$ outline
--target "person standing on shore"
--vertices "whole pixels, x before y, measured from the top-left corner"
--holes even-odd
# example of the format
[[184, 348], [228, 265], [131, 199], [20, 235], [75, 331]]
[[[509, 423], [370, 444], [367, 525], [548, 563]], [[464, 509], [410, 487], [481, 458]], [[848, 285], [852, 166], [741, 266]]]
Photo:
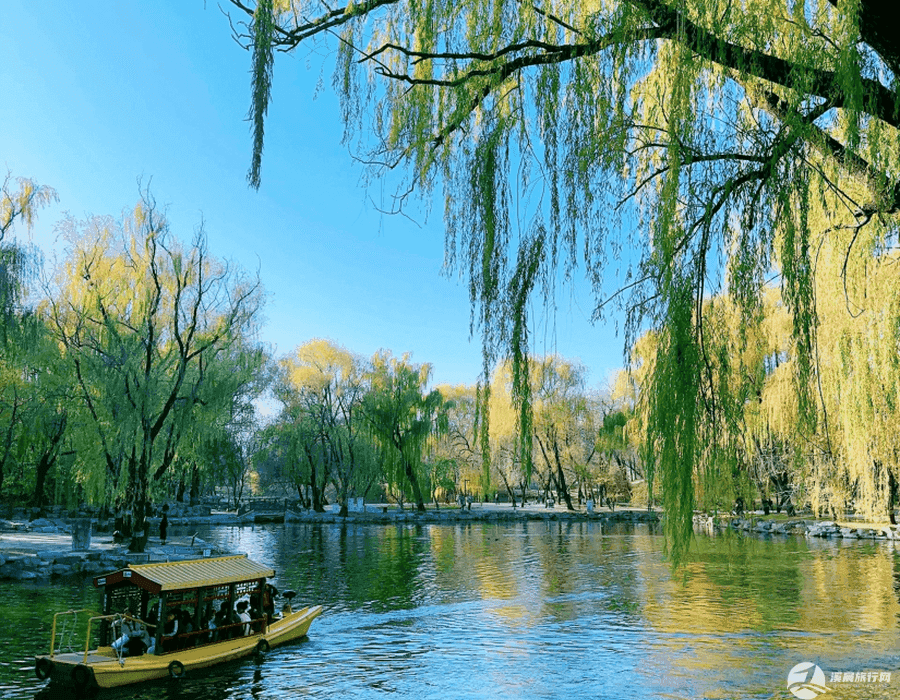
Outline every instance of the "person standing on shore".
[[161, 542], [164, 544], [166, 543], [167, 535], [168, 524], [167, 513], [164, 512], [159, 526], [159, 533]]

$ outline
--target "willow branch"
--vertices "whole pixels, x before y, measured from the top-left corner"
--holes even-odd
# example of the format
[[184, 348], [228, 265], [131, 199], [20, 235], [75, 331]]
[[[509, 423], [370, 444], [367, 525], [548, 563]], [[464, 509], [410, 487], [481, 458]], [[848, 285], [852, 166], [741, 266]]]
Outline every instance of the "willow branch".
[[[808, 94], [824, 98], [838, 107], [846, 106], [846, 98], [838, 77], [834, 72], [810, 66], [799, 66], [795, 63], [757, 50], [743, 47], [723, 40], [712, 32], [701, 27], [662, 0], [627, 0], [632, 4], [643, 9], [659, 28], [665, 30], [668, 39], [679, 42], [701, 57], [719, 65], [745, 75], [750, 75]], [[897, 108], [897, 97], [894, 92], [875, 80], [860, 76], [859, 83], [866, 95], [864, 102], [868, 107], [868, 113], [895, 127], [900, 127], [900, 112]]]
[[824, 129], [813, 123], [817, 116], [811, 115], [804, 116], [772, 92], [764, 92], [763, 97], [767, 110], [784, 123], [802, 123], [808, 132], [804, 134], [804, 140], [824, 156], [832, 159], [851, 175], [860, 180], [873, 195], [872, 201], [862, 206], [862, 214], [868, 218], [875, 213], [895, 213], [900, 210], [900, 182], [889, 185], [885, 182], [885, 178], [864, 158], [844, 145]]

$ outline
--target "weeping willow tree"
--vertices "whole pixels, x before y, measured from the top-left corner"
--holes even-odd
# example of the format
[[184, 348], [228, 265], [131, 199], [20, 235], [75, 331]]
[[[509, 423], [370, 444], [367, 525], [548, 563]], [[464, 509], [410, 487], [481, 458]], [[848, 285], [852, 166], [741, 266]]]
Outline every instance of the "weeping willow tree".
[[54, 189], [40, 185], [28, 178], [13, 178], [12, 174], [7, 172], [0, 186], [0, 241], [4, 240], [8, 234], [13, 234], [17, 221], [21, 221], [30, 230], [33, 225], [38, 209], [56, 201], [58, 197]]
[[34, 493], [35, 505], [43, 505], [43, 482], [40, 468], [35, 470], [25, 466], [34, 461], [41, 467], [52, 463], [60, 445], [65, 421], [55, 402], [59, 383], [55, 379], [53, 351], [48, 342], [45, 328], [35, 317], [27, 303], [27, 294], [39, 267], [39, 252], [16, 236], [18, 227], [23, 224], [27, 232], [32, 228], [37, 210], [57, 200], [56, 191], [26, 178], [15, 178], [8, 172], [0, 183], [0, 493], [9, 482], [7, 476], [15, 475], [17, 497]]
[[[900, 447], [897, 443], [900, 421], [900, 293], [896, 280], [897, 251], [885, 249], [882, 241], [873, 240], [869, 231], [860, 231], [850, 256], [845, 253], [847, 242], [827, 241], [822, 244], [819, 265], [833, 269], [849, 268], [842, 278], [834, 274], [816, 281], [821, 319], [818, 337], [818, 385], [822, 431], [820, 457], [811, 467], [811, 498], [818, 508], [836, 512], [852, 504], [855, 509], [879, 520], [889, 517], [893, 522], [900, 476]], [[857, 231], [846, 231], [844, 235], [853, 236]]]
[[423, 468], [423, 461], [430, 437], [446, 432], [448, 417], [444, 397], [439, 390], [426, 391], [432, 367], [428, 364], [416, 365], [410, 361], [409, 354], [396, 359], [387, 351], [379, 351], [372, 359], [369, 375], [369, 389], [362, 402], [362, 410], [380, 449], [385, 479], [388, 485], [397, 487], [401, 493], [410, 493], [419, 513], [426, 511], [421, 482], [428, 477]]
[[50, 187], [42, 186], [27, 178], [14, 178], [8, 172], [0, 185], [0, 341], [7, 344], [9, 332], [22, 315], [23, 295], [37, 268], [37, 253], [21, 242], [12, 239], [17, 223], [21, 222], [30, 231], [34, 223], [37, 210], [50, 204], [58, 199], [56, 192]]
[[[878, 521], [895, 520], [900, 476], [900, 451], [895, 442], [900, 423], [900, 362], [897, 357], [900, 346], [900, 290], [895, 283], [898, 254], [895, 237], [878, 237], [874, 228], [853, 227], [844, 231], [817, 230], [810, 239], [816, 252], [812, 292], [815, 298], [816, 326], [810, 372], [806, 386], [798, 382], [803, 363], [781, 288], [767, 285], [757, 316], [750, 321], [740, 313], [732, 295], [726, 292], [704, 302], [704, 367], [714, 391], [704, 398], [704, 412], [693, 480], [698, 507], [708, 511], [728, 509], [738, 496], [749, 503], [758, 498], [772, 498], [810, 508], [815, 514], [842, 517], [849, 510]], [[649, 374], [646, 358], [655, 363], [658, 341], [677, 342], [677, 333], [670, 331], [662, 335], [647, 333], [636, 346], [634, 375]], [[660, 433], [645, 425], [659, 415], [651, 405], [679, 389], [674, 379], [656, 391], [643, 393], [635, 418], [651, 437]], [[664, 446], [656, 446], [653, 455], [665, 455]], [[721, 416], [719, 421], [708, 420], [711, 413]]]
[[[582, 271], [595, 286], [597, 318], [612, 310], [626, 310], [625, 347], [647, 327], [660, 331], [658, 351], [645, 390], [653, 397], [646, 435], [651, 469], [659, 484], [675, 556], [684, 550], [694, 499], [692, 478], [707, 437], [732, 418], [717, 404], [704, 319], [704, 299], [727, 287], [743, 319], [756, 318], [766, 275], [777, 269], [791, 320], [792, 370], [800, 417], [811, 430], [816, 417], [814, 383], [817, 328], [814, 229], [846, 248], [854, 243], [831, 233], [857, 229], [881, 241], [895, 230], [900, 200], [898, 158], [900, 35], [891, 30], [893, 5], [883, 0], [535, 0], [465, 0], [453, 3], [371, 0], [328, 8], [310, 0], [234, 0], [233, 33], [252, 53], [253, 186], [260, 185], [264, 119], [275, 72], [274, 52], [326, 46], [336, 50], [334, 85], [341, 97], [347, 138], [376, 177], [389, 174], [398, 181], [393, 208], [402, 211], [417, 195], [426, 202], [443, 195], [447, 264], [468, 279], [475, 327], [482, 333], [486, 362], [505, 354], [520, 365], [528, 359], [520, 350], [528, 328], [521, 295], [552, 294], [556, 281]], [[528, 395], [521, 396], [522, 422], [529, 422]]]
[[296, 348], [294, 352], [280, 361], [281, 374], [278, 394], [286, 409], [307, 418], [317, 426], [315, 441], [321, 443], [322, 455], [329, 478], [335, 486], [341, 517], [348, 515], [348, 500], [354, 491], [364, 492], [366, 483], [372, 480], [372, 452], [366, 422], [362, 414], [362, 406], [366, 389], [365, 364], [362, 358], [331, 341], [320, 339], [313, 339]]
[[[812, 239], [816, 255], [816, 273], [812, 290], [816, 301], [817, 324], [813, 360], [814, 370], [807, 392], [815, 410], [812, 425], [807, 417], [800, 392], [795, 399], [787, 390], [785, 380], [767, 382], [768, 400], [778, 399], [785, 408], [783, 415], [796, 416], [792, 439], [800, 479], [805, 488], [804, 497], [815, 511], [839, 514], [849, 507], [879, 521], [889, 517], [894, 521], [900, 475], [900, 452], [895, 441], [900, 423], [900, 293], [895, 279], [898, 255], [896, 230], [856, 224], [818, 232]], [[796, 362], [795, 354], [786, 354], [788, 369]]]
[[76, 442], [82, 470], [80, 480], [89, 498], [123, 506], [126, 527], [133, 533], [132, 550], [142, 551], [146, 544], [146, 519], [150, 514], [150, 486], [173, 468], [185, 438], [197, 436], [192, 424], [214, 405], [221, 411], [231, 411], [240, 398], [239, 384], [232, 380], [242, 374], [239, 364], [227, 360], [238, 347], [251, 344], [262, 295], [259, 280], [210, 256], [202, 229], [188, 245], [173, 237], [166, 219], [146, 192], [134, 210], [117, 222], [110, 217], [95, 217], [83, 222], [69, 218], [60, 225], [70, 244], [67, 258], [59, 268], [43, 308], [54, 335], [63, 350], [65, 369], [74, 379], [79, 413]]

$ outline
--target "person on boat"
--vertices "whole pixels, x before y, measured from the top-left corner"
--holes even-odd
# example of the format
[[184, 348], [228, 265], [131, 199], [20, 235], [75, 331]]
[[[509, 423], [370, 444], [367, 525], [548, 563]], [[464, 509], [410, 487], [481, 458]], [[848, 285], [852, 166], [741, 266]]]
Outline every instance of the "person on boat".
[[159, 620], [159, 601], [155, 601], [148, 612], [147, 619], [147, 626], [148, 632], [151, 637], [155, 637], [156, 627]]
[[175, 646], [175, 642], [174, 638], [178, 633], [179, 624], [178, 619], [179, 612], [176, 607], [167, 611], [166, 618], [163, 628], [163, 652], [174, 650]]
[[163, 632], [165, 636], [174, 636], [178, 634], [179, 628], [179, 618], [180, 610], [176, 608], [168, 610]]
[[200, 630], [206, 629], [210, 631], [204, 636], [204, 641], [215, 641], [214, 630], [216, 629], [215, 618], [215, 614], [212, 602], [208, 602], [204, 611], [200, 624]]
[[250, 595], [250, 606], [248, 611], [252, 621], [252, 632], [263, 632], [263, 614], [261, 606], [262, 605], [260, 593], [256, 592]]
[[243, 632], [242, 625], [243, 621], [240, 616], [237, 606], [230, 612], [230, 619], [233, 626], [232, 629], [232, 637], [237, 637], [241, 636]]
[[271, 624], [275, 618], [275, 604], [274, 599], [278, 594], [277, 588], [270, 583], [266, 583], [262, 596], [262, 609], [266, 616], [268, 624]]
[[248, 612], [249, 603], [246, 601], [240, 601], [237, 606], [237, 609], [239, 620], [244, 623], [243, 628], [243, 635], [246, 636], [250, 634], [250, 624], [252, 620], [251, 616]]
[[155, 646], [156, 630], [159, 617], [159, 601], [157, 600], [149, 609], [146, 620], [147, 622], [146, 628], [148, 641], [147, 642], [148, 648], [146, 652], [148, 654], [155, 654]]
[[221, 641], [227, 639], [229, 636], [229, 631], [224, 628], [229, 624], [228, 615], [228, 609], [226, 605], [222, 604], [216, 613], [213, 622], [215, 631], [213, 637], [213, 641]]
[[149, 651], [153, 646], [153, 641], [147, 629], [144, 625], [140, 625], [137, 634], [132, 634], [125, 646], [125, 650], [128, 656], [140, 656]]
[[119, 627], [119, 635], [111, 645], [114, 651], [127, 654], [127, 644], [132, 637], [139, 638], [142, 627], [137, 620], [133, 619], [133, 611], [131, 607], [128, 607], [122, 612], [123, 618], [114, 622], [114, 627]]
[[191, 634], [194, 630], [192, 616], [189, 610], [181, 609], [179, 615], [179, 623], [178, 627], [181, 638], [180, 648], [185, 648], [189, 646], [193, 646], [196, 640], [194, 638]]

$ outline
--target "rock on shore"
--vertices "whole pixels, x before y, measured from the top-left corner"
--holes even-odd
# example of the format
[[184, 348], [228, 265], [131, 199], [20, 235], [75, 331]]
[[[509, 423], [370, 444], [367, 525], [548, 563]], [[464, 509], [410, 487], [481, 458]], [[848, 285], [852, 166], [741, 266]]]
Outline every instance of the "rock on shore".
[[807, 520], [801, 519], [782, 520], [768, 519], [764, 516], [746, 516], [742, 517], [724, 516], [717, 518], [703, 514], [698, 514], [693, 517], [696, 528], [711, 534], [724, 528], [741, 531], [775, 535], [800, 535], [805, 537], [855, 539], [900, 539], [900, 527], [889, 525], [861, 525], [857, 527], [843, 526], [834, 521]]

